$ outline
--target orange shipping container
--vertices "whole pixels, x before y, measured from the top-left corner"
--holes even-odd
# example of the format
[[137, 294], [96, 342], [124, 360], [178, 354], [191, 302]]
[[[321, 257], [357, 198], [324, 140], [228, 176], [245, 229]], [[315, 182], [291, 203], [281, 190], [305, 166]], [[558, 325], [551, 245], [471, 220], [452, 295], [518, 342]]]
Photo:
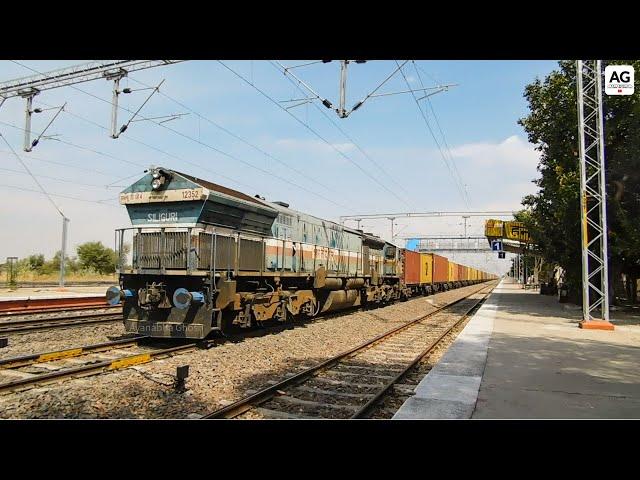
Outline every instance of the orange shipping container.
[[416, 252], [410, 250], [402, 249], [403, 275], [404, 283], [408, 285], [416, 284], [420, 284], [420, 254]]
[[465, 280], [466, 276], [466, 271], [465, 273], [466, 268], [465, 266], [458, 264], [457, 267], [457, 276], [456, 280], [460, 281]]
[[448, 258], [435, 254], [433, 254], [433, 283], [443, 283], [448, 281]]

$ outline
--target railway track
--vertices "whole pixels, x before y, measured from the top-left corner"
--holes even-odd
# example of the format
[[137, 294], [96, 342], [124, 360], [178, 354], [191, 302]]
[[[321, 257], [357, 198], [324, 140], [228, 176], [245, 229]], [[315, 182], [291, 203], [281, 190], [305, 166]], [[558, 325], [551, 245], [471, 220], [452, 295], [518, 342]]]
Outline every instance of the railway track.
[[65, 327], [103, 323], [121, 320], [122, 307], [108, 305], [103, 297], [81, 297], [77, 298], [28, 299], [0, 301], [0, 335], [6, 333], [14, 333]]
[[56, 328], [90, 325], [94, 324], [105, 323], [122, 320], [122, 312], [114, 313], [103, 312], [101, 313], [92, 313], [80, 315], [66, 316], [54, 316], [39, 318], [29, 318], [11, 319], [7, 321], [0, 320], [0, 334], [26, 332]]
[[185, 343], [181, 345], [164, 348], [153, 345], [147, 344], [148, 337], [136, 337], [98, 344], [44, 353], [11, 358], [0, 360], [0, 393], [4, 393], [27, 389], [68, 378], [99, 374], [149, 362], [158, 359], [194, 350], [203, 345], [202, 341]]
[[440, 308], [424, 316], [395, 328], [354, 348], [254, 393], [232, 404], [208, 414], [202, 418], [260, 418], [273, 419], [368, 418], [391, 392], [399, 390], [408, 396], [410, 386], [402, 382], [437, 346], [451, 332], [481, 305], [494, 287], [490, 286]]
[[103, 304], [87, 306], [74, 306], [64, 307], [44, 308], [39, 309], [33, 308], [12, 310], [4, 312], [0, 311], [0, 320], [5, 319], [9, 319], [29, 315], [47, 314], [51, 313], [53, 314], [61, 312], [74, 312], [89, 311], [98, 309], [113, 310], [119, 310], [123, 307], [119, 305], [114, 306]]
[[[77, 347], [56, 351], [11, 358], [0, 360], [0, 393], [23, 390], [54, 382], [67, 378], [88, 376], [125, 368], [201, 348], [207, 348], [218, 343], [220, 339], [204, 341], [193, 341], [180, 345], [172, 345], [164, 348], [156, 342], [151, 344], [149, 337], [142, 336], [93, 345]], [[345, 357], [379, 341], [438, 314], [470, 298], [466, 297], [440, 308], [426, 316], [397, 328], [340, 356]], [[51, 328], [46, 326], [24, 325], [20, 328]], [[320, 365], [327, 368], [336, 358]], [[51, 323], [51, 318], [38, 320]], [[67, 317], [52, 321], [71, 320]], [[472, 296], [485, 289], [485, 287], [475, 292]], [[97, 318], [96, 321], [112, 321]], [[214, 412], [214, 418], [220, 412]]]

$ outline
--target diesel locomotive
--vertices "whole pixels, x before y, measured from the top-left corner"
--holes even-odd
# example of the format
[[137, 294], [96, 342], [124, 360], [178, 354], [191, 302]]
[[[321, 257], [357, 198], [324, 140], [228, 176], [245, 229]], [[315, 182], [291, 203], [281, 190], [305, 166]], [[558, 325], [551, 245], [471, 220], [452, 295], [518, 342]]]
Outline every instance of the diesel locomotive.
[[120, 203], [126, 206], [132, 226], [116, 230], [116, 248], [119, 253], [119, 285], [110, 287], [105, 295], [110, 304], [122, 304], [124, 324], [127, 331], [150, 336], [201, 339], [216, 331], [249, 327], [269, 321], [290, 322], [300, 317], [309, 317], [350, 307], [375, 307], [418, 294], [425, 294], [491, 279], [490, 274], [458, 265], [452, 271], [446, 258], [404, 250], [376, 236], [291, 209], [287, 203], [249, 195], [175, 170], [154, 167], [120, 194]]

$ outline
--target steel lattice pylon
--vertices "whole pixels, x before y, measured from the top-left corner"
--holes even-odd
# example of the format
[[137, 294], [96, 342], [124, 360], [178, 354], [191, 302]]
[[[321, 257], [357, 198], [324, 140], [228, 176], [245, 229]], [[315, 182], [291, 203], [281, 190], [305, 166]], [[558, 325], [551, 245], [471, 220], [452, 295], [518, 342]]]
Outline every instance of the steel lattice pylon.
[[582, 255], [583, 318], [585, 322], [600, 321], [609, 322], [607, 224], [606, 205], [605, 170], [601, 64], [601, 60], [577, 60], [577, 98], [579, 133]]

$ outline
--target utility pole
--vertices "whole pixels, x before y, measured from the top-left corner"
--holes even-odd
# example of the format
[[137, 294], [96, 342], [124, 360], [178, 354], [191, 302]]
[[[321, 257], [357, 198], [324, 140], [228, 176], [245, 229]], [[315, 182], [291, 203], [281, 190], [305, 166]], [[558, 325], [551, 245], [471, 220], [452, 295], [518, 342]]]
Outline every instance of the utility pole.
[[[576, 65], [577, 73], [577, 99], [580, 163], [580, 191], [581, 213], [583, 320], [580, 324], [580, 328], [613, 330], [614, 326], [609, 322], [608, 259], [606, 202], [604, 137], [602, 95], [602, 69], [600, 60], [578, 60]], [[601, 310], [598, 316], [595, 310]]]
[[32, 109], [33, 97], [43, 91], [95, 80], [101, 78], [114, 81], [111, 121], [111, 138], [117, 138], [117, 122], [118, 94], [123, 93], [130, 93], [132, 89], [119, 90], [119, 80], [130, 72], [178, 63], [182, 60], [113, 60], [109, 61], [97, 61], [63, 68], [26, 77], [19, 78], [0, 83], [0, 106], [8, 98], [19, 96], [26, 99], [27, 103], [26, 110], [24, 151], [29, 152], [34, 145], [30, 143], [31, 123], [31, 113], [38, 113], [44, 109]]
[[67, 233], [67, 225], [70, 220], [66, 216], [62, 215], [62, 221], [63, 219], [62, 228], [62, 243], [60, 263], [60, 275], [59, 286], [64, 288], [65, 263], [66, 255]]
[[119, 69], [112, 72], [104, 72], [105, 79], [114, 81], [113, 89], [112, 102], [111, 125], [111, 138], [117, 138], [117, 128], [118, 130], [117, 119], [119, 94], [121, 93], [119, 89], [120, 85], [120, 80], [128, 74], [124, 69]]
[[462, 217], [464, 221], [464, 237], [467, 238], [467, 220], [471, 217], [468, 215], [463, 215]]
[[340, 83], [339, 102], [338, 115], [340, 118], [344, 118], [347, 116], [345, 107], [346, 101], [346, 93], [347, 71], [347, 66], [349, 62], [348, 60], [341, 60]]
[[31, 151], [31, 122], [33, 111], [33, 99], [35, 95], [37, 95], [38, 91], [32, 89], [22, 95], [26, 99], [25, 120], [25, 129], [24, 142], [23, 149], [27, 152]]
[[388, 218], [391, 222], [391, 241], [393, 244], [394, 238], [394, 225], [395, 217], [390, 217]]

